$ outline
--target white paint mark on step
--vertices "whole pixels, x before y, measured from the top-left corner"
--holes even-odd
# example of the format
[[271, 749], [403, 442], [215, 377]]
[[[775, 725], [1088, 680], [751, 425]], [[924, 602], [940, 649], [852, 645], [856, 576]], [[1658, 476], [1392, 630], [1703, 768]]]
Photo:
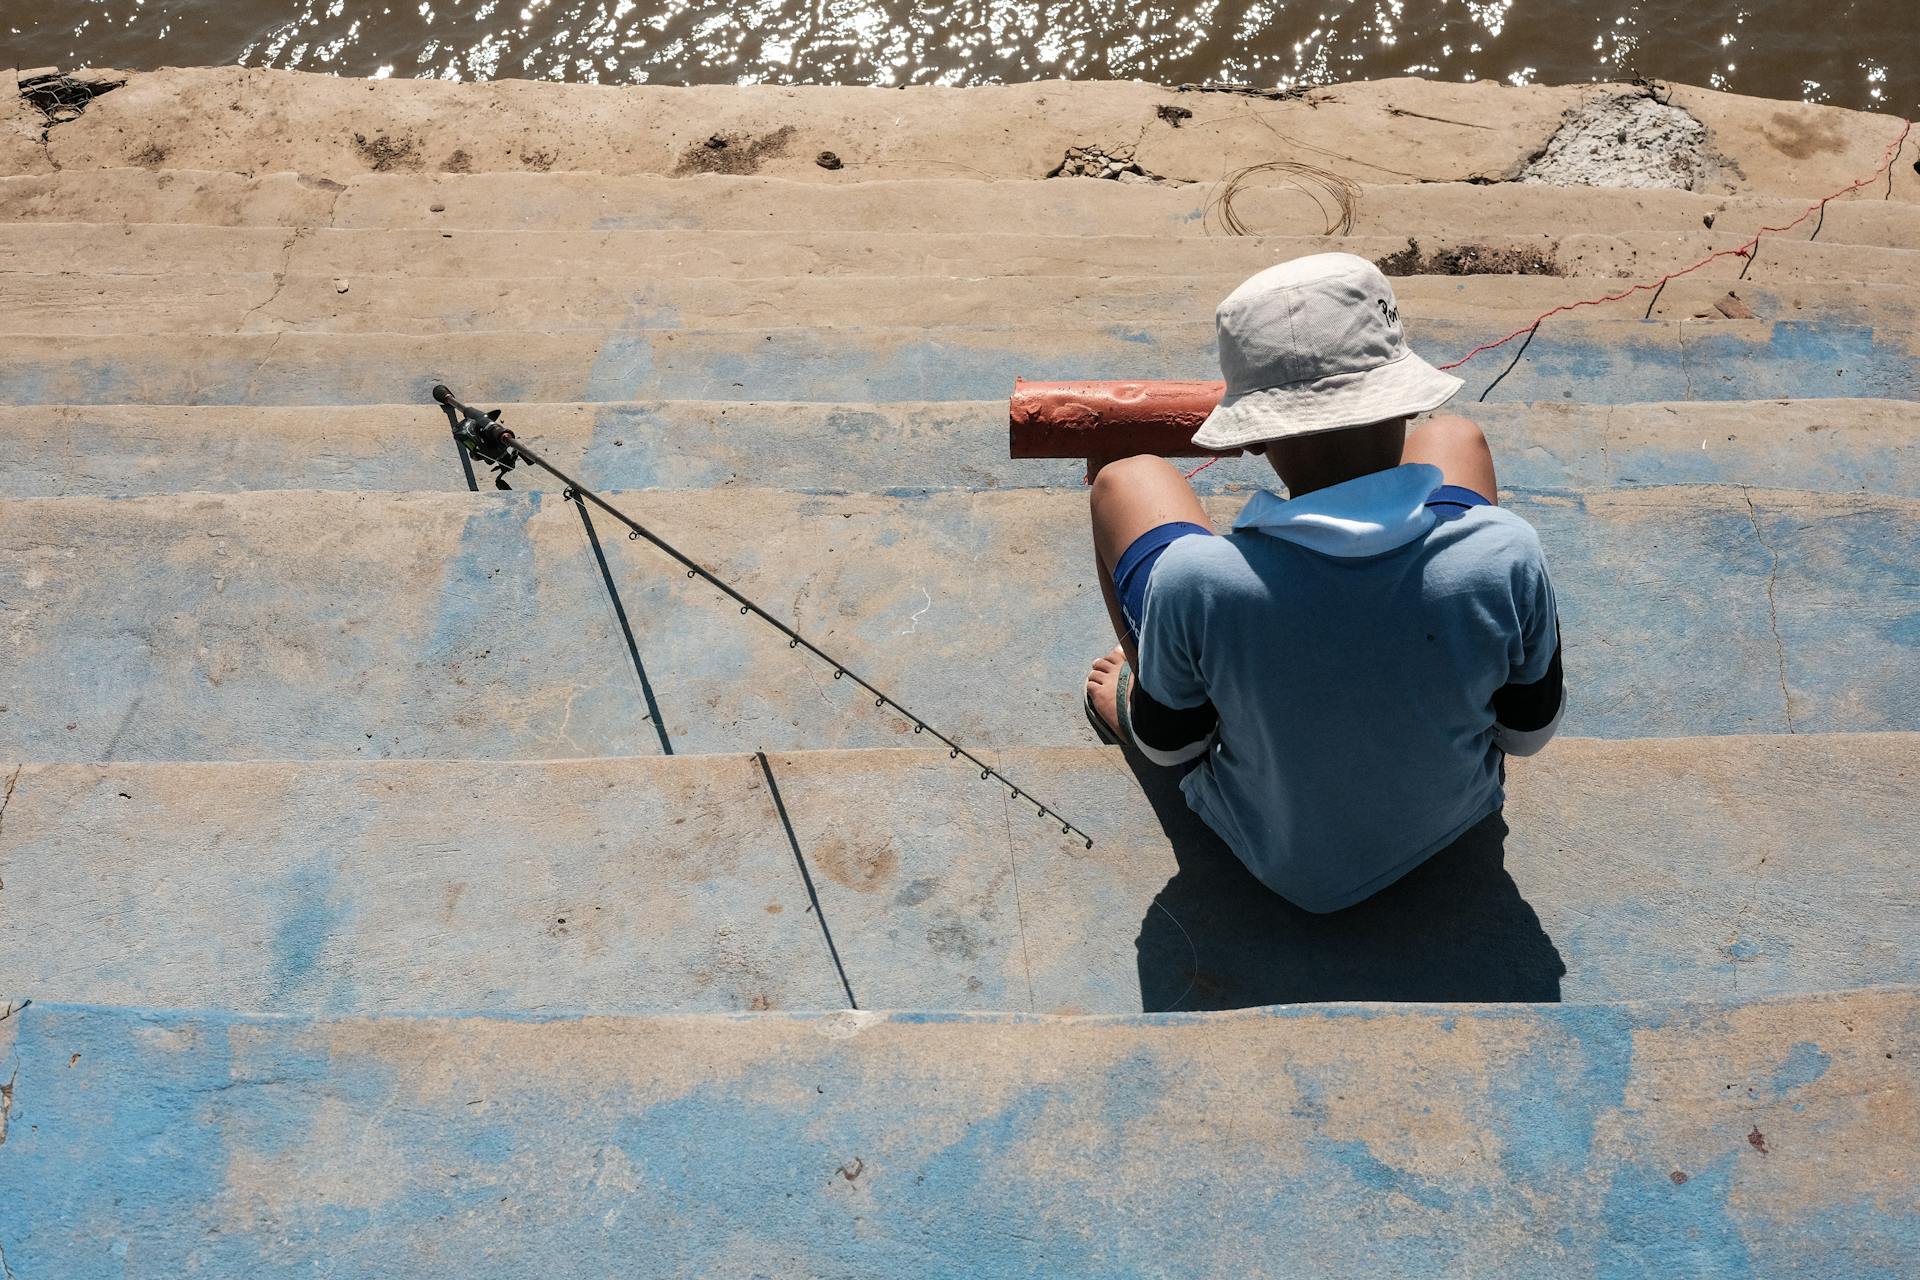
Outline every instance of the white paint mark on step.
[[931, 609], [931, 596], [925, 588], [921, 588], [923, 597], [926, 603], [910, 616], [909, 627], [898, 634], [905, 635], [916, 633], [919, 618]]

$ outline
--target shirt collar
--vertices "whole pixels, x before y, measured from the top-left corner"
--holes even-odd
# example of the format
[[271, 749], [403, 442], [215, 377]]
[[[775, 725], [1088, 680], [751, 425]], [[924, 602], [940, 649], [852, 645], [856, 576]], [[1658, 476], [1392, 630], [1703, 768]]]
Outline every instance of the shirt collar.
[[1267, 490], [1256, 494], [1235, 520], [1234, 529], [1256, 531], [1335, 557], [1366, 557], [1392, 550], [1423, 536], [1436, 523], [1436, 515], [1424, 505], [1443, 479], [1440, 468], [1424, 463], [1409, 463], [1369, 474], [1289, 500]]

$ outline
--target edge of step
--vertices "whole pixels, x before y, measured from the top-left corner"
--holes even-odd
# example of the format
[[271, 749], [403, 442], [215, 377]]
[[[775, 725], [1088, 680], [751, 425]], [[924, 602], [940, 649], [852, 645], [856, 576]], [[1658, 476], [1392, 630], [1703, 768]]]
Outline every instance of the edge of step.
[[[1218, 367], [1212, 323], [1173, 324], [923, 329], [917, 326], [834, 330], [828, 341], [811, 328], [541, 332], [194, 334], [139, 338], [96, 338], [6, 334], [0, 362], [0, 398], [15, 403], [388, 404], [403, 390], [423, 397], [436, 382], [455, 387], [469, 403], [623, 401], [642, 399], [969, 400], [1007, 394], [1013, 375], [1042, 379], [1207, 377]], [[1518, 400], [1566, 399], [1600, 403], [1812, 397], [1920, 399], [1920, 330], [1797, 320], [1593, 320], [1558, 318], [1471, 367], [1463, 394]], [[1437, 361], [1503, 333], [1484, 318], [1473, 321], [1414, 320], [1412, 344]]]
[[994, 277], [1061, 276], [1119, 280], [1242, 275], [1297, 256], [1340, 249], [1376, 261], [1398, 281], [1467, 283], [1508, 278], [1574, 281], [1595, 278], [1626, 283], [1724, 254], [1700, 270], [1715, 279], [1752, 278], [1753, 284], [1845, 278], [1900, 283], [1920, 248], [1781, 236], [1761, 239], [1759, 275], [1734, 251], [1749, 243], [1745, 232], [1651, 228], [1617, 231], [1500, 234], [1477, 237], [1371, 234], [1186, 237], [1103, 231], [872, 231], [850, 238], [844, 230], [374, 230], [190, 226], [166, 223], [0, 222], [0, 271], [11, 276], [72, 277], [241, 275], [446, 277], [498, 281], [546, 277], [640, 284], [658, 279], [916, 276]]
[[[173, 273], [0, 271], [0, 310], [13, 334], [92, 336], [522, 332], [591, 334], [919, 330], [928, 338], [992, 327], [1147, 332], [1203, 321], [1246, 276], [1271, 264], [1263, 255], [1226, 274], [1080, 275], [1081, 268], [1103, 271], [1104, 253], [1006, 272], [1007, 263], [916, 262], [900, 273], [595, 277], [589, 282], [531, 271], [513, 278], [349, 272], [201, 272], [188, 285]], [[1401, 314], [1416, 334], [1437, 325], [1500, 336], [1578, 300], [1582, 318], [1596, 321], [1773, 321], [1900, 330], [1920, 328], [1920, 308], [1911, 300], [1920, 280], [1920, 251], [1859, 251], [1904, 260], [1846, 268], [1769, 252], [1761, 275], [1743, 280], [1732, 263], [1655, 287], [1629, 275], [1563, 276], [1496, 275], [1399, 277], [1394, 285]]]
[[[668, 230], [763, 231], [773, 227], [829, 233], [854, 224], [885, 233], [1078, 229], [1094, 221], [1110, 232], [1188, 238], [1239, 234], [1321, 236], [1336, 233], [1344, 219], [1329, 220], [1326, 197], [1288, 183], [1261, 185], [1258, 176], [1232, 190], [1233, 226], [1223, 224], [1220, 184], [1133, 185], [1087, 180], [867, 179], [835, 187], [768, 176], [607, 177], [583, 174], [345, 174], [342, 181], [309, 173], [238, 174], [207, 170], [125, 168], [0, 176], [0, 219], [26, 224], [44, 221], [427, 232]], [[1704, 194], [1663, 189], [1569, 188], [1520, 184], [1424, 183], [1358, 187], [1349, 234], [1463, 239], [1534, 235], [1544, 225], [1587, 235], [1663, 229], [1678, 233], [1713, 229], [1740, 236], [1799, 217], [1811, 197]], [[1861, 195], [1830, 203], [1820, 230], [1822, 239], [1920, 248], [1920, 206]]]
[[[666, 401], [505, 405], [506, 419], [527, 442], [567, 463], [597, 489], [631, 491], [759, 486], [823, 494], [1082, 487], [1085, 465], [1077, 459], [1010, 460], [1006, 400], [861, 404], [782, 401]], [[0, 472], [0, 499], [266, 490], [419, 491], [464, 487], [463, 473], [439, 407], [427, 403], [354, 406], [0, 405], [0, 433], [15, 442], [13, 463]], [[1489, 433], [1507, 490], [1588, 492], [1663, 484], [1745, 483], [1767, 488], [1920, 497], [1920, 454], [1909, 448], [1914, 409], [1908, 401], [1824, 399], [1589, 405], [1556, 401], [1459, 405]], [[1274, 474], [1262, 458], [1225, 458], [1192, 477], [1207, 494], [1273, 487]]]

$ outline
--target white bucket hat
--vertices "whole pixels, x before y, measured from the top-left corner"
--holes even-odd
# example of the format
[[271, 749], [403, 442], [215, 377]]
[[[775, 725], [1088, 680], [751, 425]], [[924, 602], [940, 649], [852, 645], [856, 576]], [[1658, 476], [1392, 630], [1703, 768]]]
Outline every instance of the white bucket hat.
[[1406, 343], [1393, 290], [1386, 276], [1373, 263], [1349, 253], [1325, 253], [1298, 258], [1262, 271], [1235, 289], [1216, 309], [1219, 355], [1226, 393], [1193, 438], [1194, 445], [1215, 451], [1363, 425], [1432, 410], [1453, 396], [1463, 384], [1414, 354]]

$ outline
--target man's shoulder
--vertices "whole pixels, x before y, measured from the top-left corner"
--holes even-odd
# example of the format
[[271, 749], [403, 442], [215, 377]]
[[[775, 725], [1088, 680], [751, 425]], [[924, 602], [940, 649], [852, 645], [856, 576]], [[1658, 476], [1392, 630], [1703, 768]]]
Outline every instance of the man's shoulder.
[[1488, 506], [1472, 508], [1455, 519], [1442, 522], [1430, 533], [1424, 554], [1424, 578], [1443, 595], [1471, 596], [1491, 600], [1535, 599], [1542, 591], [1551, 591], [1551, 581], [1538, 532], [1527, 520], [1505, 509]]
[[1238, 535], [1195, 535], [1180, 538], [1169, 544], [1153, 567], [1149, 585], [1150, 594], [1164, 601], [1176, 598], [1190, 602], [1235, 591], [1237, 585], [1251, 581], [1253, 577], [1243, 549], [1237, 543]]
[[1223, 535], [1204, 536], [1196, 534], [1180, 538], [1169, 545], [1154, 569], [1154, 577], [1158, 578], [1163, 570], [1168, 570], [1168, 577], [1192, 581], [1207, 581], [1228, 578], [1247, 571], [1247, 558], [1242, 542], [1246, 534], [1231, 533]]
[[1436, 547], [1478, 557], [1508, 561], [1542, 561], [1543, 553], [1538, 532], [1530, 522], [1506, 508], [1488, 505], [1470, 508], [1457, 517], [1437, 524], [1429, 536], [1429, 542]]

